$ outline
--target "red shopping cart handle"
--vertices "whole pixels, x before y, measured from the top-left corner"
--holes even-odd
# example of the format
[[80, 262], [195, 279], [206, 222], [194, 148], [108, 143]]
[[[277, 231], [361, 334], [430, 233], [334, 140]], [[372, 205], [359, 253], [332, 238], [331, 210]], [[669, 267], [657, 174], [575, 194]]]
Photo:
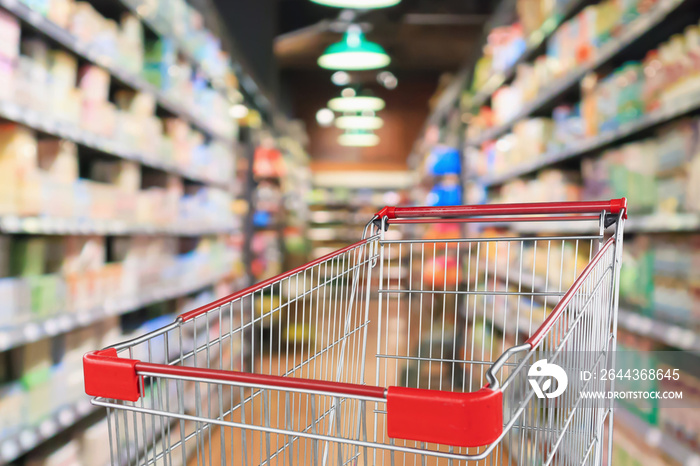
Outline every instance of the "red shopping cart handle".
[[86, 354], [83, 359], [83, 367], [86, 393], [91, 396], [136, 402], [142, 395], [144, 377], [182, 378], [196, 381], [226, 383], [276, 390], [289, 390], [312, 394], [359, 398], [371, 401], [386, 402], [387, 422], [387, 434], [392, 438], [467, 447], [476, 447], [490, 444], [500, 436], [503, 430], [503, 396], [501, 391], [486, 386], [475, 392], [464, 393], [392, 386], [388, 388], [357, 384], [214, 369], [147, 363], [132, 359], [119, 357], [115, 349], [111, 348]]
[[428, 207], [384, 207], [376, 214], [379, 219], [386, 217], [390, 220], [427, 217], [442, 218], [480, 216], [518, 215], [526, 215], [537, 214], [541, 215], [556, 214], [569, 214], [600, 213], [604, 211], [608, 213], [617, 214], [624, 210], [626, 216], [627, 198], [622, 198], [605, 201], [559, 202], [533, 203], [501, 204]]

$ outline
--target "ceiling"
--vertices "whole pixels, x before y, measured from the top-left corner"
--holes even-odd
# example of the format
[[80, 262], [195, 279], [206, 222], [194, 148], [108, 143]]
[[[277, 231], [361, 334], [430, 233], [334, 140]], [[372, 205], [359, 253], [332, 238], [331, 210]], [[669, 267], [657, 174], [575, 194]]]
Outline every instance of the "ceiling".
[[[367, 38], [383, 46], [392, 58], [391, 70], [414, 70], [453, 71], [459, 68], [478, 44], [482, 28], [492, 11], [495, 1], [471, 0], [403, 0], [399, 5], [390, 8], [364, 11], [356, 14], [355, 20], [367, 28]], [[275, 42], [275, 54], [280, 70], [317, 68], [316, 61], [328, 45], [340, 40], [344, 22], [338, 18], [352, 19], [352, 12], [315, 4], [308, 0], [280, 0], [278, 16], [278, 36]]]
[[[399, 5], [384, 9], [357, 11], [326, 7], [307, 0], [278, 0], [278, 34], [274, 42], [275, 61], [281, 72], [282, 87], [290, 97], [289, 106], [292, 115], [304, 121], [311, 141], [309, 151], [313, 162], [325, 165], [335, 164], [342, 169], [352, 166], [377, 167], [384, 166], [394, 169], [405, 169], [407, 159], [429, 113], [432, 95], [447, 83], [446, 74], [453, 73], [478, 55], [483, 29], [498, 1], [476, 0], [403, 0]], [[362, 25], [368, 39], [381, 44], [393, 60], [387, 68], [398, 78], [398, 86], [392, 90], [385, 89], [376, 81], [379, 70], [350, 73], [351, 85], [367, 88], [386, 100], [388, 106], [379, 114], [385, 121], [384, 127], [375, 133], [381, 138], [380, 144], [372, 148], [343, 148], [335, 142], [341, 131], [333, 127], [320, 127], [315, 119], [316, 112], [325, 106], [327, 101], [341, 92], [331, 81], [332, 71], [321, 69], [316, 60], [330, 44], [340, 41], [349, 23]]]

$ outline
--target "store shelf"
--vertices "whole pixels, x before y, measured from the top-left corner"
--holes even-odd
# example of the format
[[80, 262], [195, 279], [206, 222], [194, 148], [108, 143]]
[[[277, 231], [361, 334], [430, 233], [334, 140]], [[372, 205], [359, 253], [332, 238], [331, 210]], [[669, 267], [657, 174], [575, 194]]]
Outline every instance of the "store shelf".
[[656, 320], [652, 318], [640, 315], [640, 314], [631, 310], [620, 307], [618, 311], [618, 324], [621, 328], [639, 335], [652, 338], [669, 346], [700, 355], [700, 336], [691, 330], [683, 327]]
[[[691, 232], [700, 231], [700, 214], [690, 213], [662, 214], [658, 213], [649, 215], [639, 215], [631, 214], [625, 223], [625, 233], [658, 233]], [[597, 221], [562, 221], [560, 222], [524, 222], [516, 224], [502, 224], [503, 226], [510, 227], [520, 233], [540, 234], [545, 233], [570, 234], [597, 233], [599, 227]]]
[[67, 332], [90, 325], [103, 319], [112, 316], [125, 314], [152, 304], [186, 295], [205, 287], [212, 285], [229, 275], [230, 271], [226, 270], [225, 272], [202, 278], [183, 287], [174, 285], [161, 287], [154, 287], [148, 292], [138, 297], [129, 297], [112, 301], [108, 300], [102, 306], [86, 312], [64, 313], [41, 319], [38, 319], [8, 328], [0, 328], [0, 352], [8, 349]]
[[22, 430], [13, 436], [0, 442], [0, 464], [8, 463], [28, 452], [40, 444], [95, 412], [100, 408], [91, 404], [88, 398], [84, 398], [70, 405], [61, 408], [49, 416], [37, 426], [27, 427]]
[[19, 123], [37, 131], [59, 138], [73, 142], [84, 147], [127, 160], [132, 160], [149, 167], [179, 175], [191, 180], [219, 187], [226, 190], [230, 188], [223, 180], [215, 180], [181, 167], [159, 161], [146, 154], [131, 151], [118, 141], [113, 141], [63, 122], [55, 121], [48, 117], [30, 109], [23, 108], [11, 102], [0, 101], [0, 118]]
[[625, 225], [626, 232], [645, 233], [657, 232], [661, 233], [684, 232], [692, 232], [700, 230], [700, 214], [688, 213], [680, 213], [676, 214], [655, 214], [643, 216], [630, 216]]
[[541, 169], [562, 161], [579, 157], [595, 150], [603, 148], [620, 140], [634, 135], [651, 127], [671, 120], [700, 109], [700, 95], [691, 95], [679, 104], [647, 114], [638, 120], [623, 125], [613, 131], [608, 131], [568, 148], [543, 154], [535, 160], [518, 165], [504, 174], [471, 179], [475, 182], [485, 187], [498, 185], [510, 180], [532, 173]]
[[70, 33], [22, 3], [17, 0], [0, 0], [0, 7], [4, 8], [35, 29], [63, 46], [80, 57], [102, 67], [118, 80], [136, 90], [149, 93], [155, 96], [159, 105], [166, 110], [186, 120], [211, 136], [232, 144], [233, 140], [231, 136], [217, 133], [210, 125], [204, 122], [206, 116], [194, 113], [149, 83], [144, 79], [118, 67], [111, 63], [109, 58], [99, 54], [89, 46], [83, 43]]
[[171, 39], [176, 45], [182, 56], [198, 69], [199, 72], [209, 81], [213, 88], [225, 96], [233, 102], [239, 101], [242, 96], [236, 91], [231, 92], [226, 86], [222, 78], [214, 75], [205, 63], [200, 61], [195, 57], [182, 40], [173, 34], [164, 27], [143, 14], [140, 7], [148, 7], [147, 2], [136, 0], [120, 0], [121, 4], [137, 17], [149, 28], [159, 36]]
[[556, 99], [565, 92], [578, 86], [585, 74], [598, 68], [620, 54], [624, 49], [660, 23], [673, 11], [687, 0], [669, 0], [664, 2], [658, 2], [653, 11], [642, 16], [626, 27], [620, 36], [602, 47], [594, 59], [565, 76], [554, 81], [536, 98], [529, 102], [513, 117], [503, 124], [484, 131], [481, 136], [472, 141], [468, 142], [469, 145], [478, 146], [487, 141], [492, 140], [511, 129], [516, 122], [531, 115]]
[[566, 20], [574, 15], [588, 3], [586, 0], [570, 0], [557, 15], [547, 20], [535, 31], [526, 39], [526, 45], [525, 49], [521, 55], [513, 64], [503, 71], [493, 73], [485, 82], [481, 89], [473, 97], [471, 101], [471, 106], [477, 108], [485, 104], [499, 87], [509, 80], [514, 77], [518, 65], [530, 59], [539, 48], [545, 40], [549, 38], [559, 27]]
[[687, 446], [677, 440], [673, 437], [665, 433], [656, 427], [649, 424], [633, 414], [623, 407], [617, 404], [614, 413], [614, 420], [621, 423], [644, 439], [648, 445], [658, 449], [679, 463], [683, 466], [700, 466], [700, 455]]
[[76, 235], [158, 235], [181, 236], [201, 236], [217, 234], [233, 233], [238, 229], [234, 224], [215, 227], [202, 227], [195, 224], [176, 226], [163, 226], [131, 224], [120, 220], [103, 220], [84, 218], [74, 218], [30, 217], [24, 217], [12, 215], [0, 216], [0, 232], [12, 234]]

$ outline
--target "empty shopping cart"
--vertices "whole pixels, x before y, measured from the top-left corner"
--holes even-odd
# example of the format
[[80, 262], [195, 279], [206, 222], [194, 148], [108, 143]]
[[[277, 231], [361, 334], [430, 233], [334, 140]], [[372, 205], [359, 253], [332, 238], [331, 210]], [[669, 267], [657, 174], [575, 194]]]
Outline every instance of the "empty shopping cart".
[[[554, 364], [571, 374], [613, 367], [618, 286], [626, 200], [613, 201], [415, 208], [384, 207], [368, 223], [361, 241], [180, 316], [168, 327], [84, 356], [85, 387], [94, 404], [106, 408], [112, 464], [302, 465], [395, 464], [602, 464], [610, 455], [613, 416], [611, 400], [582, 398], [581, 390], [604, 390], [605, 381], [553, 378], [541, 367]], [[433, 224], [451, 225], [451, 234], [431, 238]], [[413, 240], [395, 233], [409, 229], [415, 234]], [[569, 232], [550, 236], [550, 230]]]

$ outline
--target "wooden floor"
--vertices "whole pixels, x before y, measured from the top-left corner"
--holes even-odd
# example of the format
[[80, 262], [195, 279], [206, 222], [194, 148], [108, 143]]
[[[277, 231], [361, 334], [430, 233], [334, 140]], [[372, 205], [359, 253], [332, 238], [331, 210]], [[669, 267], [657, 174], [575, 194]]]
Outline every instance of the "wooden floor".
[[[359, 465], [376, 464], [455, 465], [464, 463], [383, 450], [303, 438], [290, 439], [287, 435], [262, 433], [246, 429], [223, 427], [208, 430], [195, 441], [188, 442], [189, 465], [321, 465]], [[327, 434], [352, 438], [365, 438], [369, 441], [389, 444], [384, 423], [384, 405], [348, 400], [337, 405], [333, 397], [276, 391], [260, 391], [241, 409], [236, 410], [233, 417], [227, 416], [225, 420], [284, 429], [304, 430], [313, 434]], [[440, 315], [427, 313], [420, 319], [420, 311], [414, 310], [413, 327], [408, 331], [404, 306], [396, 306], [382, 315], [380, 331], [377, 305], [373, 300], [367, 334], [366, 356], [364, 367], [358, 360], [358, 346], [349, 345], [351, 358], [346, 356], [341, 381], [355, 381], [359, 376], [358, 371], [363, 368], [365, 384], [379, 386], [406, 385], [409, 375], [427, 373], [429, 378], [444, 389], [451, 388], [442, 385], [444, 368], [439, 364], [416, 371], [409, 368], [404, 360], [375, 358], [375, 354], [402, 353], [401, 349], [420, 344], [421, 329], [417, 322], [422, 322], [423, 334], [428, 330], [455, 333], [449, 322], [455, 321], [453, 314]], [[302, 362], [305, 356], [302, 350], [277, 354], [265, 354], [257, 360], [268, 373], [276, 373], [275, 367], [289, 367]], [[309, 365], [292, 375], [296, 377], [319, 378], [319, 369]], [[324, 378], [331, 379], [330, 374], [338, 370], [333, 363], [338, 360], [338, 352], [330, 360]], [[508, 461], [502, 458], [499, 462], [483, 461], [479, 465], [499, 464], [508, 465]], [[241, 395], [250, 398], [251, 392], [247, 391]], [[424, 381], [417, 380], [414, 384], [425, 385]], [[408, 446], [421, 447], [413, 441]], [[317, 424], [311, 419], [321, 419]]]

